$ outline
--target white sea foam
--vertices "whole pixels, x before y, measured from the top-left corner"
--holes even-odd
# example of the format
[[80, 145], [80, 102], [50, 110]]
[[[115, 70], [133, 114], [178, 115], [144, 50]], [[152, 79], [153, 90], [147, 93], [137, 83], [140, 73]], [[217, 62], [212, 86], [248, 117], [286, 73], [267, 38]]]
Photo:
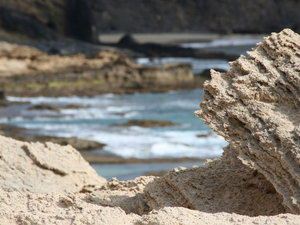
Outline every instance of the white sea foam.
[[[43, 126], [44, 134], [68, 137], [73, 136], [86, 139], [98, 141], [107, 144], [105, 150], [119, 156], [125, 157], [146, 158], [169, 157], [199, 157], [203, 158], [210, 157], [215, 157], [221, 155], [222, 149], [226, 144], [223, 138], [216, 135], [211, 135], [207, 137], [200, 138], [196, 136], [200, 132], [194, 131], [154, 131], [151, 129], [136, 127], [125, 128], [105, 127], [106, 126], [101, 127], [93, 125], [74, 126], [76, 125], [49, 125]], [[37, 128], [42, 125], [37, 125], [33, 128]]]
[[222, 149], [226, 144], [223, 138], [216, 136], [201, 138], [196, 137], [196, 132], [182, 132], [178, 131], [174, 132], [172, 136], [166, 133], [152, 134], [151, 133], [145, 134], [136, 134], [132, 133], [118, 134], [111, 133], [107, 134], [102, 133], [98, 136], [94, 136], [94, 140], [100, 140], [108, 144], [105, 150], [109, 151], [115, 154], [125, 157], [147, 158], [168, 157], [214, 157], [218, 156], [222, 153]]
[[21, 97], [7, 96], [7, 100], [14, 102], [29, 102], [33, 104], [43, 104], [43, 103], [47, 104], [52, 103], [59, 104], [76, 104], [85, 106], [86, 105], [90, 105], [102, 103], [110, 103], [110, 99], [115, 96], [112, 94], [106, 94], [104, 95], [92, 97], [81, 97], [77, 96], [63, 97]]
[[[40, 134], [67, 137], [76, 137], [85, 139], [98, 141], [106, 144], [105, 150], [114, 154], [125, 157], [147, 158], [164, 157], [213, 157], [218, 156], [222, 153], [222, 149], [226, 143], [221, 137], [215, 135], [199, 138], [196, 134], [204, 134], [212, 132], [193, 116], [193, 112], [198, 106], [200, 100], [201, 90], [191, 90], [187, 91], [173, 91], [169, 93], [157, 94], [145, 94], [125, 95], [121, 96], [115, 95], [107, 95], [91, 97], [71, 97], [49, 98], [44, 97], [34, 98], [21, 98], [9, 97], [9, 100], [31, 102], [30, 105], [16, 106], [24, 108], [16, 109], [17, 114], [15, 118], [1, 117], [2, 122], [10, 122], [27, 128], [34, 129]], [[113, 124], [126, 122], [125, 118], [132, 119], [164, 119], [181, 123], [180, 126], [160, 128], [124, 127], [113, 126]], [[59, 105], [76, 104], [80, 105], [85, 104], [88, 108], [76, 109], [64, 109], [59, 112], [55, 112], [38, 110], [26, 110], [27, 107], [37, 104], [42, 104], [45, 103]]]
[[184, 58], [177, 58], [168, 57], [164, 58], [139, 58], [136, 60], [138, 64], [151, 66], [149, 65], [160, 65], [164, 64], [177, 62], [178, 63], [187, 63], [191, 64], [195, 73], [199, 73], [206, 69], [210, 69], [212, 68], [219, 69], [228, 70], [229, 68], [228, 62], [226, 60], [210, 59], [204, 59]]
[[259, 42], [263, 40], [262, 39], [254, 38], [231, 38], [227, 39], [222, 39], [214, 40], [210, 42], [194, 43], [185, 43], [180, 45], [181, 47], [190, 48], [205, 48], [216, 47], [233, 46], [237, 46], [254, 45]]

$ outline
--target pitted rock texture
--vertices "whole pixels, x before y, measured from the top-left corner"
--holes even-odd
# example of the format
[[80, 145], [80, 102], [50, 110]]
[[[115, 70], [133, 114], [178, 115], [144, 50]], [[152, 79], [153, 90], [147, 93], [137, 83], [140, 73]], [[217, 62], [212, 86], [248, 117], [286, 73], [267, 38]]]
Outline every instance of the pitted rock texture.
[[181, 207], [166, 207], [159, 210], [152, 210], [149, 214], [141, 216], [132, 213], [126, 214], [121, 208], [102, 206], [94, 203], [86, 198], [86, 194], [48, 194], [21, 192], [3, 192], [0, 188], [0, 221], [1, 225], [18, 225], [22, 224], [53, 225], [69, 225], [73, 224], [84, 225], [165, 225], [253, 225], [261, 224], [270, 225], [278, 224], [283, 225], [298, 225], [300, 221], [299, 215], [283, 214], [272, 216], [266, 216], [252, 217], [241, 215], [225, 213], [213, 213], [202, 212]]
[[159, 209], [165, 207], [183, 207], [209, 213], [226, 212], [252, 216], [265, 215], [274, 215], [287, 212], [281, 204], [282, 200], [281, 196], [277, 193], [271, 184], [260, 174], [255, 170], [244, 166], [230, 151], [225, 150], [223, 157], [208, 163], [203, 167], [197, 167], [190, 169], [177, 169], [169, 172], [161, 178], [156, 178], [145, 187], [144, 194], [144, 199], [150, 210], [155, 209]]
[[200, 117], [216, 132], [224, 137], [230, 144], [231, 151], [236, 151], [240, 160], [246, 165], [258, 170], [273, 184], [277, 192], [283, 196], [283, 204], [295, 213], [300, 213], [300, 87], [300, 36], [289, 29], [286, 29], [279, 33], [274, 33], [268, 37], [252, 51], [248, 52], [249, 56], [242, 56], [231, 64], [231, 69], [226, 73], [211, 71], [212, 80], [205, 83], [204, 89], [205, 91], [204, 100], [201, 105], [202, 109], [195, 113]]
[[55, 144], [49, 142], [45, 144], [37, 143], [31, 143], [23, 142], [0, 136], [0, 187], [5, 190], [27, 191], [41, 193], [64, 193], [85, 191], [89, 189], [98, 188], [102, 186], [106, 181], [105, 179], [98, 176], [97, 174], [75, 149], [70, 146], [62, 146]]

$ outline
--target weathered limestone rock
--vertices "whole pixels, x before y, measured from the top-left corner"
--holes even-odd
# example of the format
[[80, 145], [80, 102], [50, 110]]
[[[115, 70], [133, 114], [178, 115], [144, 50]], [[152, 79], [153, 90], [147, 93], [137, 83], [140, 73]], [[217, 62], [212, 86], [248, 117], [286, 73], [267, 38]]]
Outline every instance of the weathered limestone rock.
[[268, 37], [252, 51], [248, 52], [249, 56], [242, 56], [236, 61], [231, 63], [231, 68], [227, 73], [211, 72], [212, 80], [205, 83], [205, 90], [204, 101], [201, 105], [202, 110], [196, 112], [211, 128], [226, 139], [230, 144], [231, 151], [237, 152], [239, 159], [246, 165], [259, 171], [273, 184], [277, 192], [283, 196], [283, 204], [295, 213], [300, 213], [300, 36], [289, 29], [286, 29], [279, 33], [274, 33]]
[[31, 143], [23, 142], [0, 136], [0, 187], [5, 190], [12, 191], [10, 190], [37, 192], [38, 193], [64, 193], [85, 191], [87, 189], [101, 187], [106, 181], [105, 179], [98, 176], [97, 174], [75, 149], [70, 146], [62, 146], [48, 142], [46, 144], [36, 143]]
[[165, 207], [183, 207], [209, 213], [226, 212], [252, 216], [265, 215], [275, 215], [286, 211], [281, 204], [282, 200], [273, 187], [264, 177], [255, 170], [244, 166], [231, 152], [226, 151], [222, 158], [208, 163], [205, 167], [198, 167], [191, 169], [187, 169], [171, 171], [161, 178], [157, 178], [146, 186], [144, 192], [144, 200], [149, 209], [159, 209]]

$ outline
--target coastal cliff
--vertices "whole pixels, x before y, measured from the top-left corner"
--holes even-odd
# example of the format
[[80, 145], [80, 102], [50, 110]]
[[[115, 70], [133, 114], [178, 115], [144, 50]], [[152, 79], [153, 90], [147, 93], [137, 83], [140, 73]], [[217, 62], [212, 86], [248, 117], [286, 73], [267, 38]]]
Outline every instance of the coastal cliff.
[[[227, 140], [229, 144], [225, 149], [222, 158], [208, 161], [204, 167], [184, 168], [177, 168], [160, 177], [139, 177], [133, 180], [121, 181], [114, 179], [107, 181], [95, 175], [95, 173], [74, 149], [49, 143], [45, 144], [20, 142], [9, 138], [0, 137], [0, 168], [2, 172], [0, 178], [0, 190], [1, 224], [133, 224], [137, 225], [150, 224], [166, 225], [211, 224], [209, 225], [226, 224], [236, 225], [273, 224], [291, 225], [300, 223], [299, 206], [299, 155], [300, 151], [299, 134], [299, 115], [300, 63], [299, 58], [300, 36], [287, 28], [268, 37], [246, 56], [242, 56], [231, 64], [231, 69], [225, 73], [212, 72], [212, 79], [204, 85], [205, 94], [201, 110], [196, 112], [208, 125]], [[61, 182], [54, 192], [46, 188], [37, 188], [38, 183], [56, 184], [56, 176]], [[49, 174], [49, 180], [32, 179], [32, 173], [40, 179], [45, 173]], [[67, 182], [69, 189], [64, 186], [64, 178]], [[30, 176], [26, 181], [28, 169]]]
[[280, 30], [286, 27], [299, 31], [300, 27], [299, 22], [300, 18], [299, 14], [300, 2], [291, 0], [256, 0], [244, 2], [237, 0], [229, 0], [221, 1], [213, 0], [209, 1], [201, 0], [186, 1], [174, 0], [168, 1], [154, 0], [150, 1], [146, 0], [132, 0], [128, 1], [112, 0], [50, 0], [46, 1], [40, 0], [0, 0], [0, 36], [9, 40], [12, 38], [21, 40], [24, 39], [56, 39], [60, 37], [70, 37], [89, 42], [98, 42], [98, 35], [105, 33], [143, 32], [141, 33], [178, 32], [224, 33], [267, 33]]

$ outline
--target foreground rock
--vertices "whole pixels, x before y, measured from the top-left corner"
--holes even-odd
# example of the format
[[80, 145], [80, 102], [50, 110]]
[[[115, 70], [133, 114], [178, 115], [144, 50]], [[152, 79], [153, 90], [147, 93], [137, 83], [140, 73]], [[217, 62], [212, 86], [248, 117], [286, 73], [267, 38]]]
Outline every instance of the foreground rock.
[[300, 36], [289, 29], [285, 29], [278, 34], [274, 33], [257, 46], [255, 50], [248, 53], [248, 57], [241, 56], [238, 60], [231, 64], [232, 68], [226, 73], [219, 73], [212, 70], [212, 80], [206, 83], [204, 101], [201, 105], [203, 111], [198, 111], [197, 115], [204, 119], [209, 126], [229, 142], [231, 151], [237, 152], [239, 159], [247, 166], [257, 170], [265, 176], [274, 186], [276, 190], [283, 198], [283, 203], [291, 212], [300, 213], [300, 132], [300, 59], [299, 55], [300, 49]]
[[78, 192], [83, 191], [88, 188], [92, 188], [99, 187], [104, 184], [105, 180], [97, 175], [96, 173], [74, 148], [70, 146], [61, 146], [48, 142], [46, 144], [36, 143], [29, 143], [17, 141], [6, 137], [0, 136], [1, 149], [0, 150], [0, 185], [2, 189], [9, 190], [28, 191], [42, 193], [61, 193]]
[[266, 215], [274, 215], [287, 212], [281, 204], [282, 199], [269, 182], [260, 174], [255, 170], [242, 165], [235, 157], [229, 153], [225, 153], [221, 160], [216, 160], [211, 162], [204, 167], [200, 167], [191, 169], [180, 169], [169, 172], [161, 178], [157, 178], [146, 186], [144, 193], [144, 201], [150, 211], [154, 209], [159, 209], [167, 206], [182, 207], [212, 213], [223, 212], [234, 213], [251, 216]]
[[195, 87], [194, 76], [192, 72], [192, 67], [188, 64], [172, 64], [161, 66], [146, 67], [138, 65], [133, 62], [123, 54], [113, 50], [105, 50], [89, 55], [78, 54], [70, 56], [48, 55], [36, 49], [30, 47], [14, 45], [2, 42], [0, 44], [0, 84], [7, 95], [20, 96], [34, 96], [91, 95], [106, 93], [126, 93], [152, 91], [154, 92], [180, 88], [190, 88]]

